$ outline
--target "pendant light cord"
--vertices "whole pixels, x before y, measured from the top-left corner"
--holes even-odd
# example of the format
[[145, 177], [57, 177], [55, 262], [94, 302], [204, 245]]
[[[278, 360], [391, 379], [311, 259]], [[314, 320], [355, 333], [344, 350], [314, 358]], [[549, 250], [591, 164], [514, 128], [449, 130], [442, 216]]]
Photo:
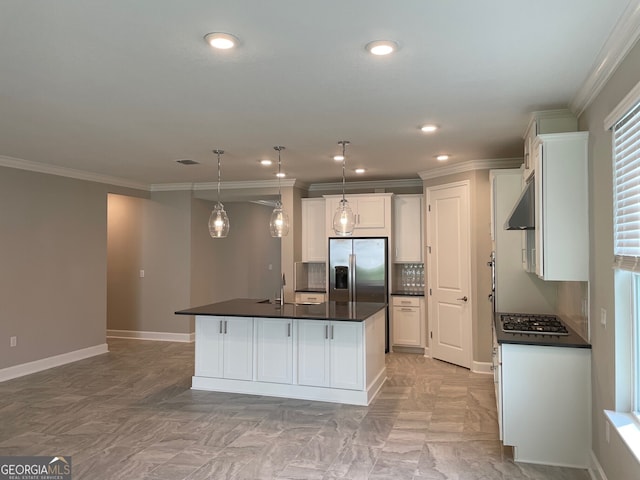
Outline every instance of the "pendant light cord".
[[281, 150], [285, 149], [285, 147], [283, 146], [275, 146], [274, 149], [278, 151], [278, 173], [277, 177], [278, 177], [279, 199], [280, 203], [282, 203], [281, 186], [281, 177], [282, 179], [281, 172]]
[[345, 201], [345, 181], [346, 183], [345, 176], [346, 156], [345, 152], [346, 150], [346, 146], [351, 142], [343, 140], [338, 142], [338, 143], [342, 145], [342, 154], [343, 158], [342, 163], [342, 194], [343, 196], [342, 200]]
[[220, 204], [220, 195], [221, 173], [221, 164], [220, 155], [224, 153], [224, 151], [222, 150], [217, 149], [213, 152], [217, 154], [217, 167], [218, 171], [217, 190], [217, 203]]

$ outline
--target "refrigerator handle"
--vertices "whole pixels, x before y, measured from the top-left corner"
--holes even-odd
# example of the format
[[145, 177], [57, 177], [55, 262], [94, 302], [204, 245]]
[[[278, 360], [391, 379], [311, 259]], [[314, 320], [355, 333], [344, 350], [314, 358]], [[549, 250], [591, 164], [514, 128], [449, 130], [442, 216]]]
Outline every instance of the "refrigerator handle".
[[356, 262], [356, 258], [355, 254], [350, 254], [349, 257], [349, 301], [354, 302], [356, 299], [356, 268], [355, 270]]

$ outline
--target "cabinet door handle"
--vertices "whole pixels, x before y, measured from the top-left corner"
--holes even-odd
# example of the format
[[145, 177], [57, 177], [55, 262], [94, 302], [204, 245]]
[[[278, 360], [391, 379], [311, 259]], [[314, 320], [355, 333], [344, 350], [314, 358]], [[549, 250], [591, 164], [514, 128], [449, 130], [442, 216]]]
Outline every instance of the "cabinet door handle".
[[291, 337], [291, 325], [289, 322], [287, 325], [287, 337]]
[[224, 334], [227, 334], [227, 322], [225, 319], [224, 324]]
[[404, 300], [400, 302], [402, 303], [401, 304], [405, 305], [409, 305], [412, 303], [409, 301]]
[[330, 338], [328, 336], [328, 325], [325, 325], [325, 339], [326, 339]]
[[331, 325], [331, 334], [330, 336], [333, 341], [334, 335], [334, 327], [335, 326]]
[[219, 323], [219, 334], [222, 334], [223, 332], [223, 324], [224, 320], [220, 320]]

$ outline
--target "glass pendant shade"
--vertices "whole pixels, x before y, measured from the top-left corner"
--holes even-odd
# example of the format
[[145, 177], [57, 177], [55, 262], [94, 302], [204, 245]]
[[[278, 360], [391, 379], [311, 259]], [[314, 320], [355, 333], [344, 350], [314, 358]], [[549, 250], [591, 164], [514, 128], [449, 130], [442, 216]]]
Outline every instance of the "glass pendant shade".
[[228, 235], [230, 227], [229, 219], [226, 213], [222, 204], [219, 201], [215, 206], [209, 218], [208, 226], [211, 237], [216, 238], [224, 238]]
[[349, 236], [353, 233], [355, 225], [355, 216], [347, 200], [343, 198], [340, 202], [333, 218], [333, 228], [336, 235], [343, 236]]
[[272, 213], [269, 226], [271, 235], [273, 237], [282, 237], [287, 235], [289, 231], [289, 218], [287, 214], [283, 209], [280, 201], [277, 201], [274, 209]]

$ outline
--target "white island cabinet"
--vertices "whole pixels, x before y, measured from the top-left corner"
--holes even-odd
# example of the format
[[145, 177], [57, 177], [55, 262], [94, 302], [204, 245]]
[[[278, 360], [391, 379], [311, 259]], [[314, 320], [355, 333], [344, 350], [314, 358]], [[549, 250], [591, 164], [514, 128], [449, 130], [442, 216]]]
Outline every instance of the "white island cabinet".
[[298, 383], [304, 385], [359, 390], [363, 389], [363, 327], [363, 322], [335, 322], [307, 320], [297, 320], [298, 342]]
[[243, 380], [250, 380], [253, 376], [253, 318], [238, 318], [219, 317], [206, 322], [196, 322], [196, 339], [200, 339], [195, 348], [195, 368], [206, 376]]
[[269, 318], [259, 318], [254, 320], [256, 327], [256, 353], [257, 381], [291, 384], [293, 380], [293, 320], [289, 319]]
[[385, 354], [385, 305], [376, 303], [350, 302], [341, 304], [330, 302], [315, 305], [277, 305], [265, 304], [252, 300], [239, 299], [182, 311], [175, 313], [196, 316], [195, 372], [192, 381], [192, 389], [284, 397], [362, 405], [368, 405], [386, 380]]

